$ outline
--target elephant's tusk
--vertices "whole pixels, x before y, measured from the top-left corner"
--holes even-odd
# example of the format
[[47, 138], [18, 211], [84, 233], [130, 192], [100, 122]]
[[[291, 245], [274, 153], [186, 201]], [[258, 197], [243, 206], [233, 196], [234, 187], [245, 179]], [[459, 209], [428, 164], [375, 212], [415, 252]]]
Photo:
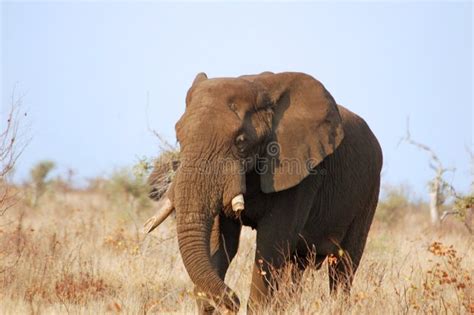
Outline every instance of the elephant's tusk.
[[174, 208], [169, 198], [166, 197], [159, 201], [159, 205], [157, 213], [146, 221], [143, 226], [143, 232], [145, 233], [149, 233], [152, 231], [159, 225], [173, 212]]
[[231, 202], [233, 211], [240, 211], [244, 210], [245, 206], [244, 208], [245, 201], [244, 203], [244, 198], [242, 194], [240, 194], [233, 198]]

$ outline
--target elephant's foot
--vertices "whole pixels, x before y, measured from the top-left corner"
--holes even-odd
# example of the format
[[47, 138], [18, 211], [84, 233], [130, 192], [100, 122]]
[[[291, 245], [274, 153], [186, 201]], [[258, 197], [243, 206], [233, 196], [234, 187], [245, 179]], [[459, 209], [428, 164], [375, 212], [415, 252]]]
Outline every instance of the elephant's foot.
[[[208, 297], [205, 293], [201, 291], [196, 287], [194, 289], [194, 294], [196, 298], [196, 302], [198, 310], [198, 314], [207, 314], [205, 315], [214, 314], [237, 314], [239, 307], [240, 303], [238, 300], [237, 296], [233, 295], [233, 300], [229, 295], [225, 300], [221, 300], [221, 303], [215, 301]], [[233, 307], [233, 309], [229, 309], [229, 306]]]

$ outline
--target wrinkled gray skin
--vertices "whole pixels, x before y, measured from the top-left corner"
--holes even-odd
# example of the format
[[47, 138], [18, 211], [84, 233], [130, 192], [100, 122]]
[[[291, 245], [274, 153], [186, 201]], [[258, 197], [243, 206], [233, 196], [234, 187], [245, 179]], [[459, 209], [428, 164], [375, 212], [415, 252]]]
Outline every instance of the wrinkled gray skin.
[[[330, 254], [338, 255], [342, 249], [351, 262], [343, 264], [342, 259], [329, 266], [329, 281], [331, 292], [340, 287], [349, 290], [355, 272], [359, 264], [378, 199], [382, 161], [381, 147], [363, 119], [336, 103], [322, 84], [310, 76], [302, 73], [267, 73], [231, 78], [208, 79], [204, 73], [198, 74], [186, 96], [186, 110], [176, 125], [177, 137], [181, 147], [181, 164], [167, 194], [176, 210], [179, 247], [185, 267], [196, 288], [198, 306], [201, 313], [211, 313], [216, 310], [208, 302], [210, 297], [220, 310], [238, 311], [240, 304], [238, 298], [224, 282], [226, 271], [238, 248], [241, 225], [247, 225], [257, 230], [257, 246], [250, 298], [248, 308], [250, 312], [271, 299], [272, 268], [279, 269], [292, 260], [301, 272], [306, 268], [311, 249], [315, 249], [317, 263], [321, 263]], [[245, 198], [245, 210], [239, 213], [233, 212], [230, 205], [232, 198], [242, 193]]]

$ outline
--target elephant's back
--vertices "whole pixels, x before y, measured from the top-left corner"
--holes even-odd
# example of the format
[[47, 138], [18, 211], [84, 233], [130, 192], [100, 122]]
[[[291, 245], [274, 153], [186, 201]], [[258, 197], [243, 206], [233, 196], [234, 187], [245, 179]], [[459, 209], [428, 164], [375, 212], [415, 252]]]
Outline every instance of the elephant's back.
[[348, 154], [355, 159], [357, 158], [363, 162], [368, 169], [366, 170], [379, 174], [381, 170], [383, 162], [383, 156], [381, 147], [376, 137], [364, 119], [341, 105], [338, 105], [338, 109], [341, 116], [344, 133], [344, 138], [339, 151], [344, 151], [344, 154]]

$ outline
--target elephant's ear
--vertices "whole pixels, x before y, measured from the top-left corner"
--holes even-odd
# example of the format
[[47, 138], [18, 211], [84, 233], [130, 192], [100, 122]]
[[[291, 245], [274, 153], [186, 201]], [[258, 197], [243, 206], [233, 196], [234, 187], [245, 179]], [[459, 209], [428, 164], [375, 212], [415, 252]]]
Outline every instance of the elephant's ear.
[[208, 79], [207, 74], [203, 72], [199, 72], [201, 73], [198, 73], [193, 81], [191, 88], [188, 91], [186, 97], [186, 108], [190, 102], [193, 90], [199, 83]]
[[261, 170], [261, 190], [266, 193], [281, 191], [295, 186], [308, 176], [323, 159], [334, 152], [341, 142], [344, 136], [341, 118], [336, 104], [333, 98], [320, 82], [308, 75], [300, 73], [286, 73], [272, 74], [265, 73], [249, 79], [259, 85], [266, 93], [274, 112], [272, 124], [272, 136], [265, 152], [266, 156], [260, 161]]

